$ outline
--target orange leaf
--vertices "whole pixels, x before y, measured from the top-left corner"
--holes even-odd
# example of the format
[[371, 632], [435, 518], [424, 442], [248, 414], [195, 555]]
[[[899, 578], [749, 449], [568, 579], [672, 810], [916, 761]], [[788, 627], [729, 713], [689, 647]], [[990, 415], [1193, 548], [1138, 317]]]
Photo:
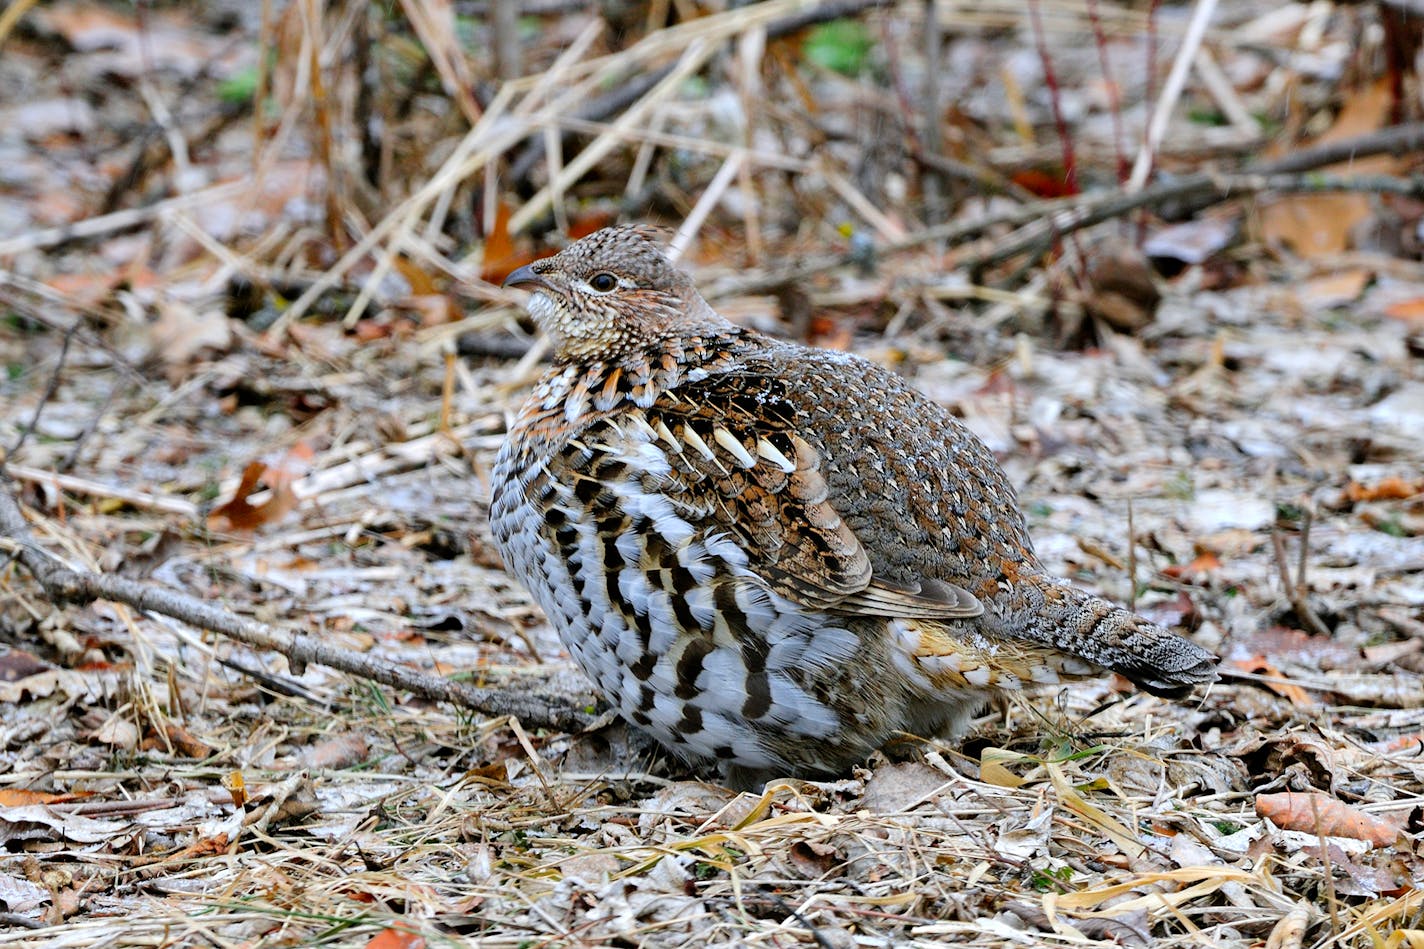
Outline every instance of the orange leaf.
[[1388, 476], [1373, 485], [1365, 485], [1352, 481], [1346, 486], [1345, 495], [1352, 502], [1408, 499], [1424, 491], [1424, 480], [1410, 481], [1398, 476]]
[[[1336, 254], [1346, 249], [1353, 229], [1372, 214], [1370, 196], [1362, 194], [1300, 194], [1287, 196], [1263, 205], [1260, 217], [1262, 234], [1268, 244], [1289, 246], [1302, 257], [1317, 257]], [[1350, 96], [1345, 102], [1331, 127], [1309, 144], [1323, 144], [1346, 139], [1377, 130], [1387, 122], [1392, 104], [1392, 92], [1387, 77]], [[1342, 174], [1389, 174], [1399, 170], [1400, 160], [1388, 155], [1379, 155], [1339, 163], [1321, 170]]]
[[1365, 841], [1376, 847], [1383, 847], [1395, 843], [1401, 829], [1393, 823], [1360, 811], [1329, 795], [1318, 791], [1256, 795], [1256, 811], [1259, 816], [1269, 819], [1282, 829], [1329, 836], [1344, 837]]
[[568, 227], [568, 235], [570, 240], [576, 240], [616, 223], [616, 215], [607, 211], [593, 210], [588, 210], [577, 215], [570, 220]]
[[1252, 658], [1234, 661], [1233, 665], [1244, 672], [1267, 677], [1267, 681], [1262, 682], [1267, 688], [1288, 699], [1292, 705], [1303, 708], [1314, 706], [1314, 702], [1303, 688], [1285, 681], [1269, 681], [1273, 680], [1286, 680], [1285, 674], [1262, 657], [1258, 656]]
[[515, 269], [535, 259], [531, 254], [517, 250], [509, 234], [508, 223], [511, 215], [508, 206], [501, 200], [496, 208], [495, 222], [485, 244], [481, 274], [481, 278], [490, 283], [499, 284]]
[[165, 726], [165, 730], [168, 742], [178, 754], [194, 759], [206, 759], [214, 754], [215, 749], [202, 741], [186, 729], [170, 723]]
[[433, 294], [439, 292], [435, 280], [427, 270], [403, 255], [398, 255], [393, 259], [393, 264], [410, 286], [412, 295], [417, 296]]
[[1424, 328], [1424, 297], [1420, 297], [1396, 302], [1385, 308], [1385, 314], [1391, 318], [1400, 320], [1415, 327]]
[[1371, 747], [1378, 752], [1384, 754], [1389, 754], [1406, 751], [1416, 755], [1424, 748], [1424, 732], [1414, 732], [1374, 743]]
[[239, 807], [244, 807], [248, 799], [248, 794], [243, 773], [237, 770], [232, 770], [221, 777], [221, 784], [231, 795], [234, 806]]
[[1214, 552], [1206, 551], [1199, 554], [1191, 563], [1184, 565], [1172, 565], [1164, 568], [1162, 572], [1166, 575], [1176, 579], [1201, 576], [1220, 569], [1222, 563]]
[[424, 949], [426, 942], [422, 936], [416, 933], [398, 929], [386, 929], [371, 939], [367, 944], [366, 949]]
[[1036, 169], [1028, 169], [1016, 173], [1011, 177], [1014, 183], [1040, 197], [1047, 198], [1067, 197], [1076, 193], [1069, 185], [1064, 174], [1060, 171], [1052, 173]]
[[18, 788], [0, 788], [0, 807], [16, 807], [34, 804], [49, 804], [73, 801], [78, 795], [67, 793], [50, 793]]

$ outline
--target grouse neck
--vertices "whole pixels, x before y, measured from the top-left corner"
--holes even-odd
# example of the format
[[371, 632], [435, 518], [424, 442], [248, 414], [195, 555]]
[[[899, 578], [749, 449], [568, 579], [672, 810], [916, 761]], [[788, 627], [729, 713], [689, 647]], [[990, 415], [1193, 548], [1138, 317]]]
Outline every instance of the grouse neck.
[[556, 357], [548, 377], [564, 381], [569, 401], [581, 403], [597, 411], [607, 411], [626, 401], [645, 408], [667, 392], [686, 382], [694, 382], [729, 368], [739, 360], [752, 334], [730, 323], [708, 328], [711, 332], [705, 335], [669, 334], [638, 348], [595, 360]]

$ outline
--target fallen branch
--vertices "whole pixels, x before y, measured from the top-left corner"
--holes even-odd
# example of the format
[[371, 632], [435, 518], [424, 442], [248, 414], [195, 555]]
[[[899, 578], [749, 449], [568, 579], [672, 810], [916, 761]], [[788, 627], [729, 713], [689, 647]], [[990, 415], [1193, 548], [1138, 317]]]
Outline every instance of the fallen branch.
[[[1121, 216], [1141, 207], [1172, 208], [1171, 218], [1183, 218], [1223, 200], [1266, 191], [1306, 192], [1353, 191], [1421, 196], [1424, 192], [1424, 179], [1305, 173], [1346, 160], [1378, 154], [1401, 154], [1424, 148], [1424, 123], [1411, 123], [1300, 151], [1237, 174], [1195, 173], [1129, 194], [1119, 189], [1037, 201], [997, 214], [930, 227], [875, 249], [878, 255], [887, 256], [939, 241], [952, 245], [1003, 226], [1019, 228], [980, 253], [969, 253], [953, 262], [953, 266], [974, 269], [1032, 251], [1043, 252], [1067, 234]], [[850, 251], [804, 259], [789, 267], [720, 281], [707, 288], [710, 298], [764, 293], [855, 262]]]
[[1065, 235], [1123, 215], [1140, 207], [1165, 205], [1177, 202], [1205, 206], [1229, 199], [1266, 192], [1300, 193], [1343, 192], [1387, 193], [1416, 198], [1424, 197], [1424, 179], [1387, 176], [1346, 176], [1317, 173], [1301, 174], [1269, 174], [1263, 173], [1220, 175], [1204, 173], [1189, 176], [1135, 193], [1114, 193], [1097, 196], [1070, 209], [1044, 215], [1005, 238], [993, 240], [992, 247], [979, 254], [968, 254], [954, 261], [955, 266], [971, 269], [991, 265], [1025, 253], [1044, 253]]
[[323, 644], [305, 634], [244, 619], [209, 604], [180, 593], [120, 577], [68, 568], [35, 541], [12, 490], [7, 476], [0, 491], [0, 536], [10, 538], [13, 555], [34, 577], [54, 603], [88, 603], [101, 599], [124, 603], [141, 610], [168, 616], [199, 628], [210, 630], [257, 649], [270, 650], [285, 655], [297, 675], [310, 662], [438, 701], [446, 702], [494, 717], [512, 716], [528, 727], [578, 732], [595, 722], [595, 716], [563, 698], [520, 691], [480, 688], [385, 663], [373, 658]]

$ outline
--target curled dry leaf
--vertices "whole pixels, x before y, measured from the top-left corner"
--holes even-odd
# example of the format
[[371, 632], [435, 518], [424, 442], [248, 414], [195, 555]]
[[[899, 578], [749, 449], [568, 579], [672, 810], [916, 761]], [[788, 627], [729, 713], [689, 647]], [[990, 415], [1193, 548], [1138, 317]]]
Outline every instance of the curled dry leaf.
[[1188, 265], [1201, 264], [1228, 245], [1238, 233], [1240, 213], [1207, 216], [1165, 227], [1149, 236], [1143, 245], [1143, 253], [1152, 258], [1175, 260]]
[[200, 760], [206, 759], [215, 753], [215, 749], [198, 738], [186, 729], [173, 723], [169, 723], [164, 726], [164, 736], [161, 738], [155, 734], [151, 734], [142, 741], [141, 748], [152, 751], [164, 751], [171, 748], [174, 754], [182, 757]]
[[305, 766], [316, 770], [335, 769], [345, 769], [365, 759], [369, 753], [369, 743], [365, 735], [357, 732], [347, 732], [316, 744], [305, 750], [302, 756]]
[[1246, 659], [1235, 660], [1232, 664], [1243, 672], [1263, 677], [1262, 684], [1267, 688], [1290, 701], [1292, 705], [1301, 708], [1311, 707], [1316, 704], [1305, 689], [1288, 681], [1284, 672], [1261, 656], [1257, 656]]
[[805, 877], [813, 879], [823, 877], [831, 871], [841, 860], [834, 846], [812, 841], [803, 840], [793, 843], [788, 852], [790, 864]]
[[[313, 449], [304, 442], [296, 445], [279, 461], [270, 465], [262, 461], [251, 461], [245, 468], [239, 485], [232, 499], [216, 507], [208, 516], [208, 526], [215, 530], [250, 530], [278, 520], [297, 507], [298, 499], [293, 489], [294, 482], [309, 470]], [[270, 498], [255, 504], [248, 499], [258, 490], [260, 484], [265, 484], [271, 491]]]
[[1274, 926], [1266, 942], [1266, 949], [1297, 949], [1302, 946], [1312, 915], [1311, 905], [1306, 901], [1302, 900]]
[[1256, 800], [1256, 811], [1259, 816], [1269, 819], [1282, 829], [1361, 840], [1377, 847], [1387, 846], [1395, 842], [1401, 830], [1394, 823], [1363, 812], [1325, 793], [1312, 791], [1257, 795]]
[[1244, 764], [1253, 783], [1257, 786], [1265, 782], [1292, 790], [1303, 791], [1313, 790], [1330, 791], [1334, 789], [1336, 781], [1334, 760], [1330, 750], [1325, 743], [1300, 734], [1289, 733], [1263, 736], [1232, 749], [1232, 756]]
[[1136, 332], [1151, 324], [1162, 297], [1153, 278], [1152, 269], [1145, 254], [1133, 245], [1122, 242], [1113, 242], [1094, 249], [1088, 263], [1088, 290], [1083, 302], [1088, 311], [1101, 318], [1120, 332]]

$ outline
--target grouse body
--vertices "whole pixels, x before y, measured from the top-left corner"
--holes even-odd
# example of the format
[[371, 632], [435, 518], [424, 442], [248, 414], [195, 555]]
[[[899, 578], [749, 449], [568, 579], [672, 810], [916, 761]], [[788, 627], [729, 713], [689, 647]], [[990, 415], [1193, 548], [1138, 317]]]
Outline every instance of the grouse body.
[[1189, 640], [1042, 572], [1011, 486], [988, 448], [948, 412], [894, 374], [856, 356], [795, 345], [738, 327], [715, 313], [643, 228], [619, 227], [602, 230], [511, 274], [506, 283], [532, 290], [528, 310], [553, 340], [555, 359], [521, 410], [495, 463], [490, 522], [505, 563], [533, 594], [578, 664], [627, 719], [685, 758], [721, 762], [739, 784], [778, 774], [825, 775], [842, 771], [901, 732], [929, 736], [952, 733], [995, 691], [1051, 684], [1113, 669], [1155, 695], [1180, 696], [1214, 678], [1215, 657]]

